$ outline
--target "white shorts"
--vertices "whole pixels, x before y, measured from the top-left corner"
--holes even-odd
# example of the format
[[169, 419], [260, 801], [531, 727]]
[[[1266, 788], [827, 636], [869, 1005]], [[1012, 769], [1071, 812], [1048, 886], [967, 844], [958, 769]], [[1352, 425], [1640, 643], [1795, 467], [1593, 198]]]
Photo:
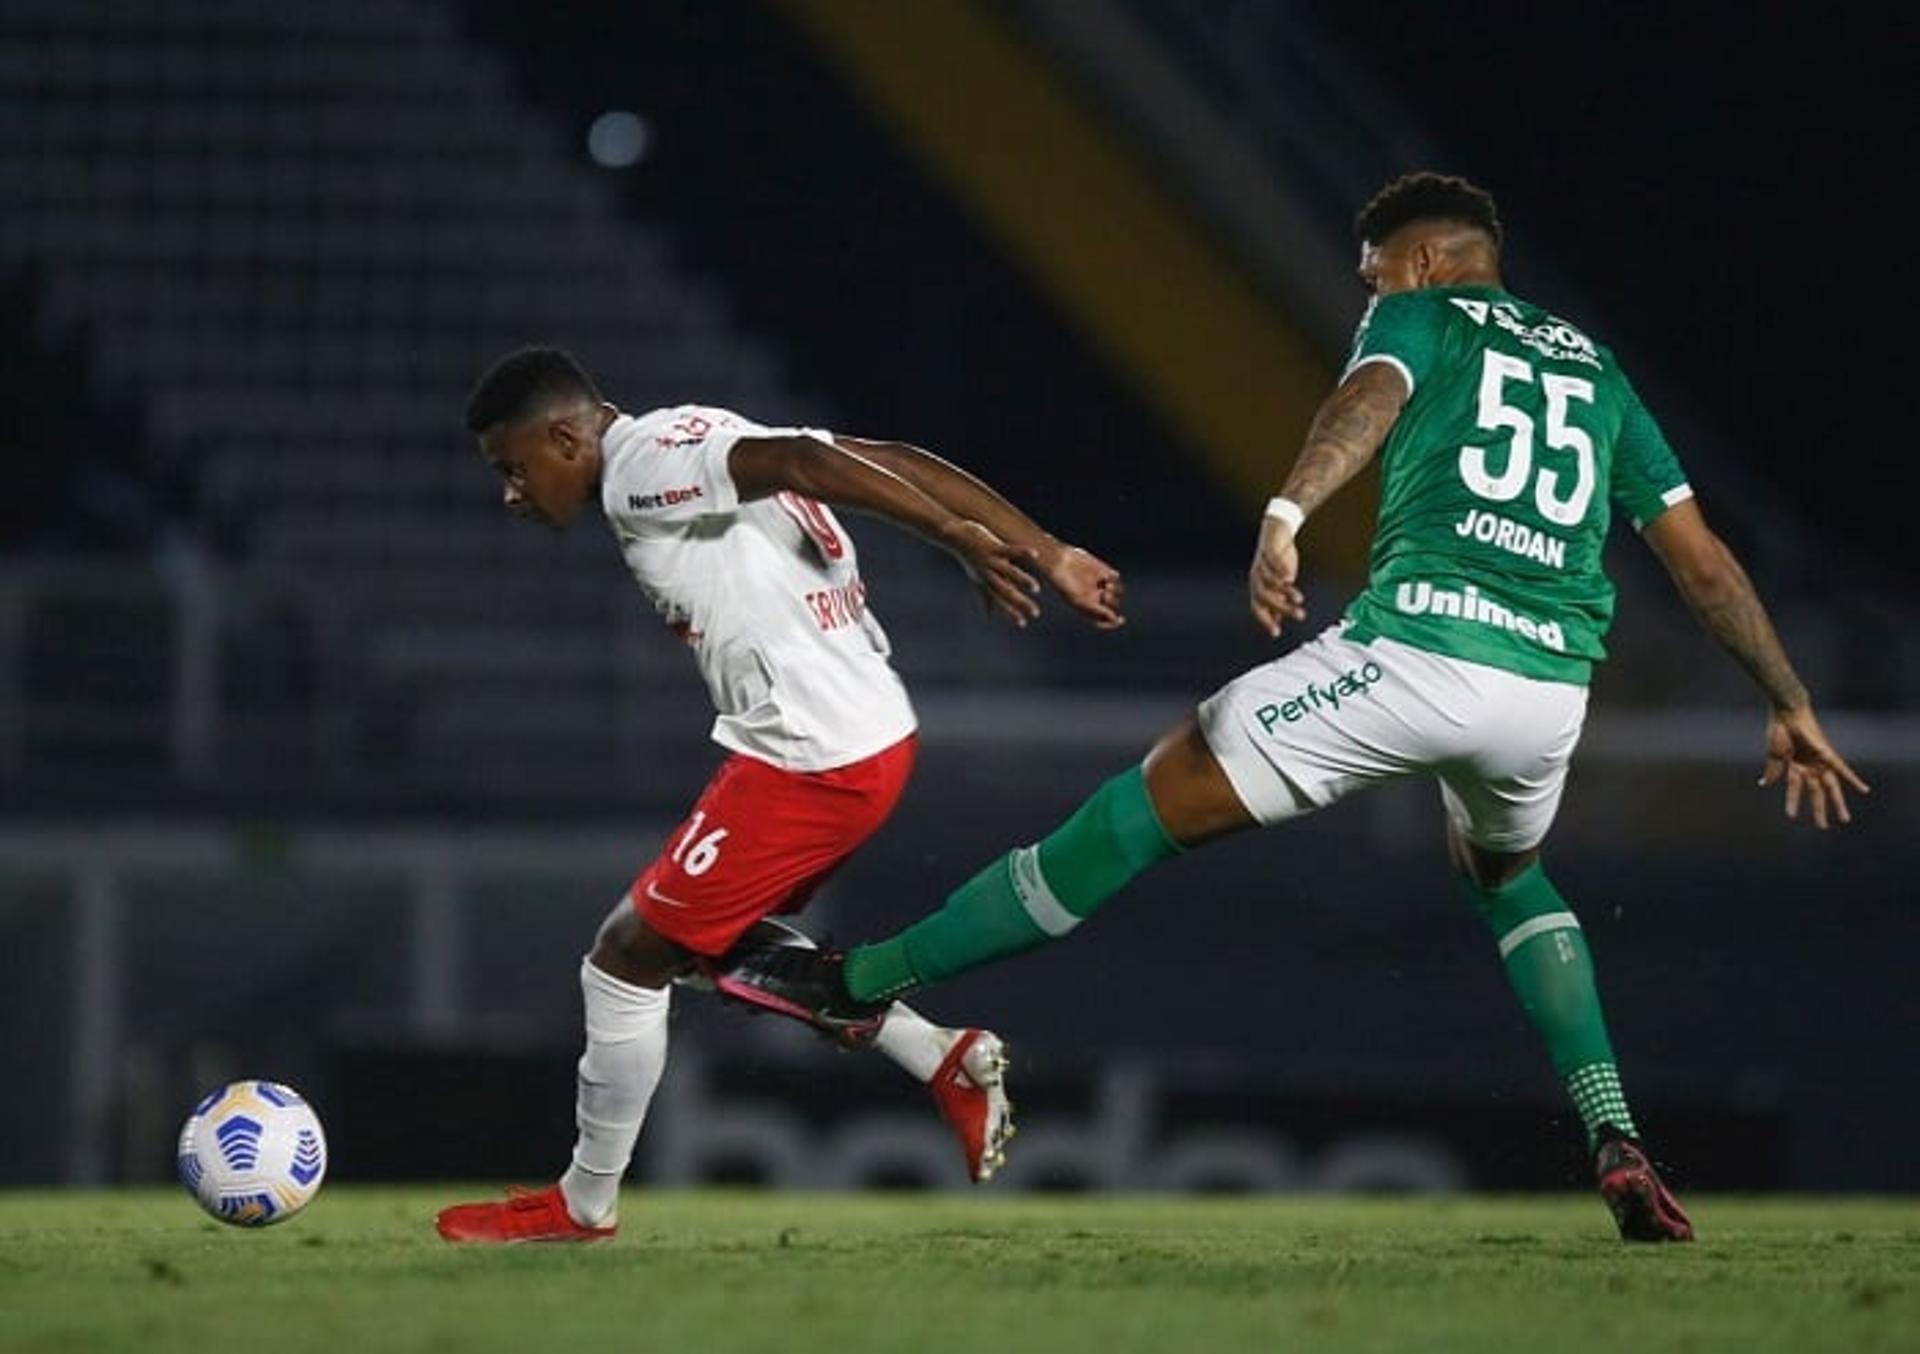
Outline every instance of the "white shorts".
[[1490, 851], [1517, 852], [1539, 846], [1555, 817], [1572, 753], [1581, 733], [1588, 693], [1586, 686], [1541, 680], [1377, 638], [1364, 644], [1345, 638], [1343, 622], [1275, 661], [1247, 671], [1199, 705], [1199, 726], [1243, 804], [1261, 824], [1272, 824], [1332, 804], [1350, 793], [1418, 773], [1437, 777], [1448, 817], [1469, 842]]

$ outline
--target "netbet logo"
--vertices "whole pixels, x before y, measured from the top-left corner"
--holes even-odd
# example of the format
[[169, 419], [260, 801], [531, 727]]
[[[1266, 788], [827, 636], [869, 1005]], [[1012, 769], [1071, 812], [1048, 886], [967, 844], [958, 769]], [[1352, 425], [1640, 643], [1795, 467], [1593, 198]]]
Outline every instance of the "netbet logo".
[[696, 485], [650, 494], [629, 494], [627, 500], [627, 506], [630, 511], [643, 511], [675, 506], [702, 498], [703, 492], [701, 486]]

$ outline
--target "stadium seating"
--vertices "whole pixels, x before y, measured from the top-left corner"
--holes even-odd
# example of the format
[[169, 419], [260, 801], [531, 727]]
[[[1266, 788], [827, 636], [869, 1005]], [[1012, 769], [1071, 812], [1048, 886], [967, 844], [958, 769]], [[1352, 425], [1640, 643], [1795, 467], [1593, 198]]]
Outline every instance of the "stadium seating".
[[[505, 55], [466, 31], [461, 5], [368, 0], [300, 7], [236, 0], [5, 0], [0, 35], [0, 268], [28, 279], [47, 346], [79, 352], [107, 407], [132, 409], [121, 461], [157, 485], [189, 485], [190, 518], [161, 533], [151, 562], [122, 585], [37, 567], [0, 578], [0, 764], [14, 772], [113, 762], [232, 792], [587, 796], [648, 783], [663, 762], [705, 759], [706, 711], [685, 655], [661, 635], [593, 525], [556, 539], [507, 520], [459, 425], [464, 394], [486, 360], [528, 340], [574, 346], [629, 408], [696, 399], [801, 421], [835, 413], [792, 383], [772, 346], [742, 327], [724, 287], [687, 263], [665, 222], [640, 219], [557, 116], [534, 104]], [[873, 527], [860, 532], [875, 597], [914, 689], [928, 702], [1045, 688], [1191, 696], [1263, 651], [1221, 576], [1133, 571], [1134, 629], [1096, 642], [1064, 625], [1017, 638], [971, 616], [949, 565], [918, 546]], [[1738, 675], [1695, 662], [1685, 617], [1664, 600], [1626, 611], [1618, 642], [1639, 654], [1612, 691], [1682, 702], [1738, 695]], [[1845, 665], [1824, 611], [1782, 600], [1811, 677], [1839, 700], [1872, 702], [1909, 660]], [[1222, 37], [1200, 24], [1160, 35], [1183, 62]], [[1002, 724], [1037, 728], [1056, 717], [1044, 701]], [[118, 665], [152, 680], [102, 683], [95, 670]], [[1322, 205], [1353, 190], [1313, 172]], [[95, 796], [150, 781], [88, 781]], [[101, 630], [102, 607], [137, 619]], [[1328, 618], [1342, 599], [1331, 591], [1314, 604]], [[1651, 577], [1623, 570], [1629, 592]]]
[[[40, 279], [50, 329], [84, 333], [98, 380], [136, 393], [154, 462], [189, 461], [205, 518], [229, 524], [230, 553], [219, 565], [237, 599], [253, 587], [293, 596], [312, 619], [277, 638], [302, 646], [289, 661], [316, 664], [315, 689], [356, 690], [344, 729], [301, 726], [310, 769], [367, 762], [352, 749], [315, 750], [322, 736], [384, 744], [372, 762], [449, 783], [548, 764], [587, 781], [616, 767], [622, 711], [655, 728], [662, 700], [682, 715], [683, 744], [698, 744], [706, 725], [684, 656], [657, 635], [597, 528], [553, 540], [506, 519], [459, 423], [465, 393], [486, 360], [529, 340], [573, 346], [629, 408], [693, 399], [797, 416], [813, 412], [785, 386], [775, 356], [731, 323], [721, 294], [677, 263], [664, 232], [620, 216], [606, 187], [554, 123], [520, 101], [503, 63], [459, 32], [455, 8], [372, 0], [308, 7], [198, 0], [172, 3], [9, 3], [0, 46], [0, 165], [12, 202], [0, 222], [0, 259]], [[233, 636], [257, 661], [272, 632]], [[220, 760], [247, 762], [248, 748], [227, 746]], [[295, 752], [282, 727], [273, 758]], [[908, 574], [940, 566], [903, 556]]]

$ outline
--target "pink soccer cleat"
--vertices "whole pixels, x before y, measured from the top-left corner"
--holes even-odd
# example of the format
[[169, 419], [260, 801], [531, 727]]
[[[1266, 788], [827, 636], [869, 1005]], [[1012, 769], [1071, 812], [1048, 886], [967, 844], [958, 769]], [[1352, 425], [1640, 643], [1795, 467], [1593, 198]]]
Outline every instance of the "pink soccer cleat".
[[1694, 1240], [1693, 1224], [1657, 1173], [1640, 1142], [1611, 1130], [1603, 1130], [1596, 1154], [1596, 1178], [1599, 1191], [1613, 1215], [1622, 1239], [1631, 1242], [1688, 1242]]

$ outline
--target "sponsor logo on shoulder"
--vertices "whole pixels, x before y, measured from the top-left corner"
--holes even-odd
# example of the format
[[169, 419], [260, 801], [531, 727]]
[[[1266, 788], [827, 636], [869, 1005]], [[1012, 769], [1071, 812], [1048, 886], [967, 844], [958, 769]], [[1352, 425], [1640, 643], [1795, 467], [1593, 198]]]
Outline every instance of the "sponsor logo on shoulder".
[[1458, 591], [1437, 588], [1425, 580], [1398, 583], [1394, 597], [1395, 610], [1410, 616], [1429, 615], [1459, 619], [1506, 630], [1515, 633], [1557, 652], [1566, 652], [1564, 632], [1559, 621], [1542, 621], [1522, 615], [1482, 595], [1476, 586], [1470, 584]]
[[707, 438], [715, 426], [713, 421], [700, 414], [688, 413], [675, 422], [667, 429], [657, 434], [654, 439], [657, 448], [666, 449], [695, 444]]
[[1596, 368], [1603, 366], [1596, 346], [1588, 336], [1564, 320], [1549, 316], [1539, 324], [1529, 325], [1523, 317], [1519, 307], [1510, 302], [1489, 302], [1451, 297], [1452, 304], [1469, 316], [1476, 325], [1484, 326], [1489, 320], [1528, 347], [1551, 359], [1576, 362]]

